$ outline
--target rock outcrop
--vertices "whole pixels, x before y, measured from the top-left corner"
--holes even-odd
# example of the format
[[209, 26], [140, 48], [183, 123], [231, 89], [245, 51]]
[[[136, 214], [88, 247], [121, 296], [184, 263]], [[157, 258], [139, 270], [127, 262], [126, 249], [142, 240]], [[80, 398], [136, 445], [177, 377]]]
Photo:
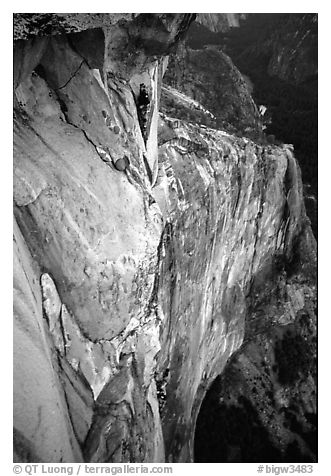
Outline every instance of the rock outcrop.
[[247, 135], [254, 133], [258, 135], [262, 132], [262, 121], [257, 108], [252, 98], [250, 89], [247, 82], [226, 54], [218, 46], [210, 46], [199, 50], [195, 50], [182, 46], [177, 54], [171, 56], [164, 80], [165, 84], [178, 90], [205, 107], [210, 113], [198, 116], [196, 108], [185, 106], [168, 90], [163, 91], [163, 112], [192, 122], [199, 121], [206, 125], [233, 132], [243, 132]]
[[219, 32], [223, 32], [227, 31], [231, 28], [235, 27], [239, 27], [241, 21], [245, 20], [248, 14], [242, 13], [199, 13], [197, 16], [196, 22], [201, 24], [207, 28], [211, 31], [216, 33]]
[[[176, 461], [188, 461], [192, 454], [192, 435], [198, 410], [204, 393], [216, 376], [221, 373], [229, 356], [239, 349], [244, 339], [251, 340], [275, 326], [285, 326], [294, 322], [305, 311], [314, 323], [315, 269], [314, 239], [304, 211], [299, 170], [290, 147], [258, 146], [246, 138], [240, 139], [222, 132], [164, 119], [167, 125], [175, 129], [177, 137], [169, 140], [160, 149], [159, 160], [172, 184], [169, 195], [171, 223], [170, 249], [162, 264], [159, 284], [162, 313], [170, 319], [162, 335], [159, 364], [168, 369], [167, 401], [162, 413], [162, 418], [168, 459]], [[185, 416], [175, 418], [182, 411]]]
[[[79, 31], [58, 26], [58, 15], [17, 18], [18, 41], [15, 46], [14, 151], [15, 277], [14, 342], [14, 448], [16, 461], [73, 462], [186, 462], [193, 461], [194, 431], [199, 409], [207, 389], [224, 368], [229, 357], [240, 348], [245, 338], [253, 338], [264, 326], [293, 324], [314, 299], [314, 242], [304, 208], [300, 172], [290, 146], [276, 147], [256, 145], [251, 140], [158, 114], [166, 54], [173, 49], [195, 16], [188, 14], [145, 14], [117, 17], [90, 30], [90, 17], [77, 27], [77, 18], [64, 18], [66, 25], [74, 22]], [[137, 99], [141, 82], [148, 88], [151, 99], [146, 137], [142, 135], [137, 112]], [[273, 288], [279, 291], [272, 301], [262, 300]], [[35, 24], [42, 37], [35, 38]]]

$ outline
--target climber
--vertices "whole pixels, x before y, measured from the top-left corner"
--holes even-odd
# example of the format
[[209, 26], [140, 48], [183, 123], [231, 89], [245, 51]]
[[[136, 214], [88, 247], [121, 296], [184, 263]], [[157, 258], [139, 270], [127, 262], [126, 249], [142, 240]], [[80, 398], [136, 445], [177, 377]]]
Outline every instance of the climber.
[[140, 86], [140, 92], [138, 102], [139, 100], [139, 105], [145, 105], [147, 106], [150, 102], [150, 101], [146, 86], [144, 83], [141, 83]]
[[145, 140], [146, 140], [147, 124], [148, 111], [149, 111], [150, 100], [148, 92], [145, 84], [141, 82], [140, 87], [140, 91], [137, 103], [138, 117], [142, 133]]

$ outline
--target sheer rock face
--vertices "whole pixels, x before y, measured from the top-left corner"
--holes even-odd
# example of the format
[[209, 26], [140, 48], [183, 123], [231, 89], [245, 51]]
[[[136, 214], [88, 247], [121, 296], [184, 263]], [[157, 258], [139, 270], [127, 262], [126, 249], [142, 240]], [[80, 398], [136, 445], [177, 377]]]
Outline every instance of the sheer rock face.
[[[259, 285], [258, 277], [273, 275], [272, 263], [280, 256], [289, 261], [294, 255], [304, 283], [312, 272], [300, 258], [302, 245], [314, 255], [313, 244], [303, 208], [300, 173], [290, 147], [262, 147], [227, 134], [164, 117], [157, 128], [159, 89], [164, 66], [162, 56], [176, 43], [191, 19], [191, 15], [144, 15], [96, 30], [38, 39], [16, 43], [14, 138], [14, 213], [18, 225], [15, 229], [15, 354], [14, 441], [17, 461], [71, 462], [76, 461], [113, 462], [192, 461], [195, 420], [206, 389], [244, 339], [246, 321], [252, 316], [251, 289]], [[278, 323], [293, 321], [307, 298], [301, 287], [287, 284], [288, 293], [264, 320]], [[136, 104], [139, 82], [145, 82], [152, 96], [146, 144], [139, 126]], [[128, 166], [121, 171], [116, 165], [120, 159]], [[160, 29], [157, 44], [151, 38]], [[135, 57], [123, 53], [132, 47]], [[103, 54], [94, 54], [99, 43]], [[161, 145], [157, 154], [156, 134]], [[306, 291], [312, 288], [307, 280]]]
[[[110, 22], [105, 27], [75, 34], [19, 40], [15, 46], [15, 138], [14, 191], [15, 213], [21, 236], [18, 252], [27, 254], [25, 261], [33, 263], [33, 278], [18, 266], [17, 271], [19, 285], [17, 289], [17, 327], [22, 327], [23, 318], [34, 323], [36, 328], [31, 338], [38, 349], [45, 345], [50, 357], [38, 366], [23, 337], [18, 336], [16, 368], [15, 422], [18, 459], [49, 461], [78, 461], [84, 458], [106, 461], [160, 461], [164, 460], [162, 433], [153, 374], [155, 354], [159, 351], [159, 325], [150, 306], [157, 260], [157, 249], [162, 228], [162, 215], [152, 195], [150, 169], [157, 175], [157, 131], [159, 76], [162, 72], [162, 54], [173, 47], [194, 16], [192, 15], [144, 15], [131, 25], [124, 17], [121, 24]], [[146, 82], [151, 96], [149, 139], [155, 137], [145, 145], [138, 122], [136, 105], [139, 82]], [[135, 60], [122, 58], [128, 47], [128, 29], [134, 42]], [[44, 413], [58, 421], [43, 444], [44, 427], [51, 425]], [[122, 173], [117, 165], [124, 158], [129, 167]], [[104, 415], [109, 419], [105, 435], [100, 422]], [[157, 46], [151, 39], [160, 28]], [[107, 443], [104, 450], [97, 448], [99, 440]], [[40, 378], [40, 384], [30, 391], [33, 382]], [[30, 412], [26, 414], [23, 407], [28, 400]], [[46, 397], [54, 386], [54, 399]], [[114, 448], [110, 444], [111, 435], [115, 437]], [[153, 56], [148, 52], [153, 42]], [[136, 432], [132, 434], [133, 418]]]
[[[314, 240], [303, 209], [300, 173], [290, 147], [260, 147], [247, 139], [239, 139], [222, 132], [195, 126], [164, 118], [163, 130], [168, 126], [177, 135], [160, 146], [159, 165], [165, 171], [169, 185], [169, 213], [172, 218], [165, 239], [169, 249], [160, 267], [159, 298], [165, 318], [161, 339], [161, 349], [158, 365], [167, 369], [166, 402], [162, 410], [162, 417], [167, 459], [177, 461], [188, 461], [192, 456], [192, 436], [196, 418], [205, 390], [217, 375], [221, 373], [228, 358], [242, 343], [245, 335], [250, 339], [271, 326], [290, 324], [305, 308], [311, 308], [315, 293], [314, 282]], [[297, 269], [289, 264], [290, 273], [285, 270], [285, 264], [293, 261], [293, 246], [295, 241]]]

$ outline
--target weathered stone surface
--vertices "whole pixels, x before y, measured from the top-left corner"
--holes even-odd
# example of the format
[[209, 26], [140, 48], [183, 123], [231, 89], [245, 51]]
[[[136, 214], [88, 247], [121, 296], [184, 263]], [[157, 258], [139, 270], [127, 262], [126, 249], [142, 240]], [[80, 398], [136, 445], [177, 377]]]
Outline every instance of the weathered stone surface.
[[57, 363], [53, 355], [53, 347], [45, 329], [43, 320], [41, 291], [39, 284], [40, 272], [36, 262], [30, 254], [20, 230], [15, 223], [14, 232], [14, 374], [14, 428], [15, 458], [17, 462], [25, 461], [29, 462], [34, 461], [54, 462], [65, 461], [69, 462], [82, 461], [82, 454], [73, 431], [62, 388], [57, 371]]
[[[141, 369], [144, 364], [144, 356], [140, 354], [138, 350], [136, 355], [124, 354], [120, 362], [119, 371], [105, 387], [97, 400], [93, 423], [86, 441], [84, 454], [88, 461], [95, 462], [117, 462], [130, 461], [134, 462], [155, 461], [163, 462], [163, 442], [159, 430], [155, 425], [159, 423], [158, 414], [158, 407], [149, 403], [149, 398], [156, 403], [156, 395], [147, 395], [146, 392], [149, 387], [145, 386]], [[153, 376], [149, 374], [148, 384]], [[149, 352], [152, 347], [148, 346]]]
[[94, 403], [93, 394], [87, 381], [82, 374], [79, 369], [74, 369], [68, 362], [66, 358], [59, 358], [61, 372], [60, 376], [64, 390], [70, 418], [76, 438], [80, 445], [83, 445], [92, 422], [94, 407]]
[[44, 53], [47, 46], [48, 38], [42, 37], [44, 38], [33, 38], [27, 41], [20, 40], [15, 43], [14, 54], [14, 89], [23, 81], [29, 76], [34, 69], [39, 63]]
[[22, 13], [18, 13], [14, 15], [14, 39], [26, 39], [30, 37], [40, 36], [57, 35], [67, 33], [78, 32], [96, 28], [107, 27], [122, 20], [130, 20], [136, 16], [136, 14], [124, 13], [97, 13], [93, 14], [85, 13]]
[[[247, 139], [162, 116], [162, 140], [157, 151], [158, 108], [164, 55], [175, 45], [193, 17], [187, 14], [144, 14], [103, 27], [105, 38], [105, 61], [101, 70], [87, 59], [92, 50], [81, 32], [76, 50], [65, 35], [50, 37], [38, 65], [29, 64], [15, 89], [14, 146], [14, 209], [19, 229], [16, 241], [19, 258], [16, 289], [18, 331], [15, 335], [15, 436], [17, 459], [47, 461], [135, 462], [192, 461], [195, 422], [203, 397], [214, 378], [221, 373], [229, 357], [241, 346], [247, 330], [250, 336], [264, 323], [258, 305], [264, 301], [263, 282], [272, 276], [281, 293], [278, 302], [268, 301], [265, 322], [281, 324], [293, 323], [314, 293], [313, 281], [308, 279], [314, 266], [314, 243], [304, 211], [300, 173], [290, 147], [260, 146]], [[136, 108], [137, 88], [142, 80], [151, 89], [153, 104], [146, 143], [140, 130]], [[126, 156], [130, 164], [121, 172], [113, 165]], [[282, 258], [285, 263], [280, 272], [274, 265]], [[292, 282], [285, 264], [291, 262]], [[304, 253], [310, 256], [310, 262], [301, 259]], [[56, 419], [51, 429], [50, 415]]]
[[[239, 139], [222, 132], [206, 129], [163, 118], [176, 131], [177, 137], [161, 146], [159, 160], [166, 170], [169, 183], [169, 205], [171, 221], [164, 234], [165, 257], [161, 265], [159, 288], [159, 301], [164, 318], [159, 363], [161, 369], [168, 368], [171, 374], [166, 387], [167, 398], [162, 414], [167, 459], [177, 461], [189, 461], [193, 455], [192, 441], [196, 416], [201, 402], [201, 387], [206, 387], [222, 370], [229, 356], [241, 345], [247, 323], [254, 320], [250, 306], [253, 293], [262, 273], [265, 284], [267, 276], [277, 276], [274, 266], [278, 259], [293, 255], [294, 236], [309, 234], [301, 240], [311, 246], [314, 242], [309, 225], [305, 219], [298, 167], [289, 147], [258, 146], [246, 138]], [[285, 278], [286, 296], [272, 306], [262, 308], [264, 323], [268, 325], [293, 322], [297, 315], [314, 296], [311, 272], [302, 280], [301, 270], [301, 283]], [[257, 296], [261, 297], [265, 294], [259, 289]], [[307, 261], [314, 259], [314, 250]], [[208, 152], [203, 152], [207, 144]]]
[[[154, 379], [155, 357], [159, 349], [159, 323], [148, 307], [154, 286], [157, 251], [162, 223], [160, 210], [151, 196], [151, 186], [142, 156], [147, 153], [138, 123], [134, 96], [129, 84], [110, 74], [104, 83], [103, 71], [93, 69], [97, 64], [90, 64], [91, 49], [87, 48], [85, 39], [81, 36], [69, 38], [78, 50], [73, 50], [65, 37], [53, 36], [35, 51], [33, 39], [27, 46], [19, 44], [20, 68], [17, 75], [15, 98], [15, 141], [14, 192], [15, 212], [20, 228], [19, 254], [29, 248], [35, 269], [36, 305], [28, 291], [19, 291], [16, 298], [17, 316], [20, 327], [16, 335], [15, 378], [15, 438], [17, 459], [46, 461], [80, 461], [83, 444], [91, 426], [95, 400], [107, 383], [120, 373], [128, 391], [123, 397], [144, 409], [140, 419], [142, 428], [149, 418], [151, 436], [147, 436], [144, 448], [135, 450], [136, 440], [145, 430], [135, 433], [130, 444], [126, 442], [126, 429], [121, 444], [130, 446], [128, 453], [113, 455], [116, 461], [126, 460], [128, 454], [140, 461], [160, 461], [164, 459], [163, 440]], [[140, 394], [140, 385], [122, 370], [122, 356], [133, 353], [145, 390]], [[182, 26], [182, 16], [177, 14], [171, 17], [167, 47], [179, 39], [179, 31], [170, 25]], [[116, 170], [112, 163], [126, 156], [130, 163], [124, 173]], [[31, 348], [30, 339], [35, 347], [41, 341], [48, 358], [40, 357]], [[40, 320], [34, 332], [24, 329], [24, 322], [37, 322], [35, 316]], [[26, 287], [26, 273], [18, 268], [18, 278]], [[125, 403], [122, 410], [114, 410], [117, 417], [127, 412]], [[57, 421], [53, 426], [43, 410]], [[157, 123], [157, 103], [152, 121]], [[159, 89], [156, 81], [154, 94], [159, 95]], [[48, 427], [48, 437], [44, 439], [44, 430]], [[106, 403], [116, 408], [117, 401]], [[158, 144], [154, 139], [153, 155]], [[107, 453], [106, 460], [113, 456]]]
[[[129, 148], [123, 149], [102, 131], [97, 122], [85, 127], [92, 139], [87, 140], [83, 130], [66, 122], [59, 106], [43, 79], [35, 75], [29, 83], [20, 85], [17, 92], [24, 98], [25, 110], [29, 114], [27, 131], [22, 131], [20, 119], [16, 121], [17, 129], [15, 175], [20, 186], [15, 187], [15, 201], [18, 206], [17, 215], [21, 226], [27, 230], [30, 244], [44, 268], [51, 270], [63, 301], [79, 315], [79, 321], [84, 330], [92, 339], [109, 338], [121, 332], [139, 307], [136, 295], [140, 291], [142, 303], [150, 292], [154, 278], [142, 269], [151, 267], [153, 262], [145, 256], [155, 254], [160, 231], [153, 221], [153, 217], [146, 208], [147, 192], [123, 174], [110, 168], [100, 160], [93, 142], [107, 144], [120, 155], [128, 150], [132, 158], [131, 164], [137, 163], [136, 149], [139, 154], [139, 141], [135, 143], [135, 151]], [[95, 90], [95, 96], [99, 93], [103, 101], [88, 102], [92, 116], [100, 115], [100, 124], [103, 120], [101, 109], [111, 109], [109, 100], [97, 81], [91, 76]], [[77, 112], [87, 94], [82, 87], [81, 103], [76, 97], [76, 102], [72, 104], [73, 118], [79, 125]], [[132, 285], [135, 290], [131, 301], [127, 297], [120, 303], [123, 297], [131, 293]], [[112, 302], [118, 303], [111, 311]], [[27, 161], [26, 150], [31, 159]], [[145, 232], [151, 227], [151, 234]], [[87, 268], [92, 270], [88, 276]], [[123, 208], [124, 203], [131, 204]], [[29, 212], [23, 206], [30, 207]], [[121, 226], [116, 225], [117, 219]]]

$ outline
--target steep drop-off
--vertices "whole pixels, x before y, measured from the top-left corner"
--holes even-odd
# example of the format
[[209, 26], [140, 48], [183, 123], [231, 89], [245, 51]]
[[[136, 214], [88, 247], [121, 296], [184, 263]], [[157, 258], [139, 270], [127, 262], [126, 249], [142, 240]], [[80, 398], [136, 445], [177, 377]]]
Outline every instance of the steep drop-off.
[[230, 56], [232, 61], [242, 74], [248, 76], [253, 84], [253, 96], [256, 103], [267, 107], [267, 112], [264, 118], [266, 125], [265, 133], [271, 138], [294, 145], [297, 159], [300, 165], [305, 186], [304, 192], [306, 209], [312, 224], [313, 232], [317, 238], [317, 207], [318, 185], [317, 175], [318, 153], [317, 139], [318, 133], [317, 125], [318, 105], [318, 15], [314, 13], [292, 13], [272, 14], [249, 14], [246, 20], [240, 23], [240, 28], [233, 28], [224, 33], [214, 33], [211, 27], [201, 30], [202, 26], [194, 22], [187, 39], [188, 46], [198, 50], [195, 55], [203, 55], [203, 45], [214, 45]]
[[[174, 48], [194, 17], [188, 14], [143, 15], [111, 19], [89, 31], [91, 17], [75, 17], [75, 30], [60, 29], [58, 16], [24, 17], [23, 32], [15, 44], [14, 152], [14, 306], [14, 448], [16, 461], [72, 462], [77, 461], [106, 462], [193, 462], [196, 419], [206, 391], [245, 339], [253, 339], [266, 327], [291, 324], [313, 304], [315, 293], [314, 277], [315, 243], [304, 209], [300, 173], [291, 146], [260, 146], [248, 139], [158, 114], [165, 55]], [[151, 100], [147, 113], [147, 132], [144, 138], [139, 121], [139, 85], [145, 83]], [[42, 35], [35, 38], [34, 25]]]

